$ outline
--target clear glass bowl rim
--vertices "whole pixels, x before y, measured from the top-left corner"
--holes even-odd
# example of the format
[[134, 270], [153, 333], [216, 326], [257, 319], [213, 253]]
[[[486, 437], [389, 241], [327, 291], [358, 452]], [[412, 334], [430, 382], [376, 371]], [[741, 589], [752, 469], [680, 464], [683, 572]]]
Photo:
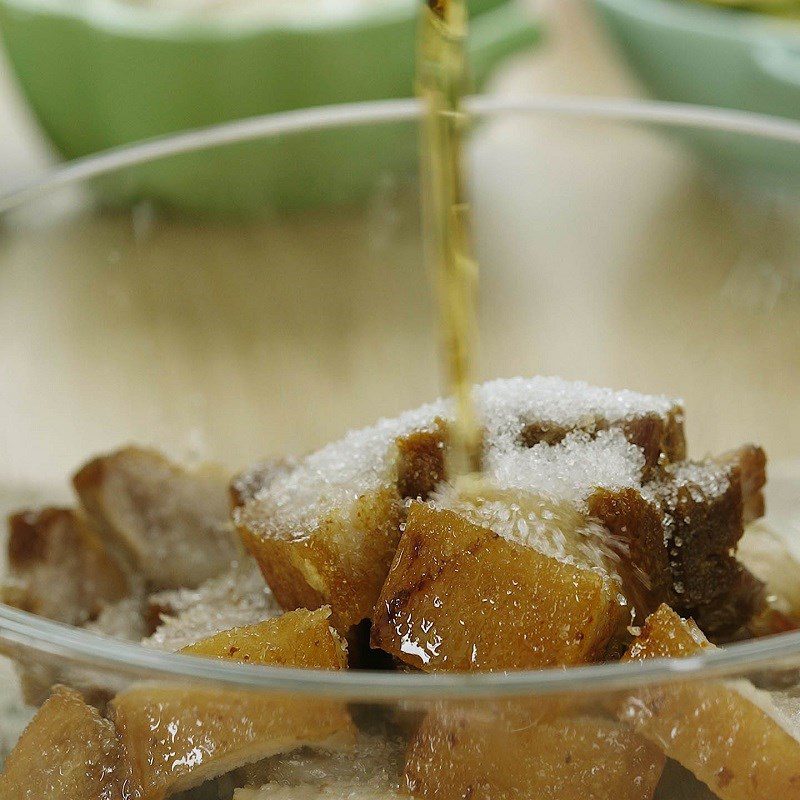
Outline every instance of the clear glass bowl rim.
[[[45, 659], [145, 680], [193, 680], [233, 689], [337, 696], [366, 701], [390, 701], [399, 699], [470, 698], [615, 691], [645, 684], [727, 677], [757, 670], [800, 664], [800, 632], [743, 642], [689, 658], [603, 664], [505, 673], [437, 674], [355, 671], [333, 672], [247, 665], [167, 653], [93, 634], [0, 604], [0, 653], [34, 660]], [[37, 180], [0, 197], [0, 214], [5, 214], [52, 191], [114, 171], [177, 154], [292, 133], [418, 119], [423, 108], [416, 99], [399, 99], [302, 109], [246, 119], [141, 142], [68, 163]], [[539, 95], [535, 96], [475, 96], [466, 101], [469, 112], [476, 119], [512, 114], [534, 114], [548, 117], [612, 121], [727, 132], [800, 145], [800, 123], [759, 114], [683, 104], [621, 99]]]

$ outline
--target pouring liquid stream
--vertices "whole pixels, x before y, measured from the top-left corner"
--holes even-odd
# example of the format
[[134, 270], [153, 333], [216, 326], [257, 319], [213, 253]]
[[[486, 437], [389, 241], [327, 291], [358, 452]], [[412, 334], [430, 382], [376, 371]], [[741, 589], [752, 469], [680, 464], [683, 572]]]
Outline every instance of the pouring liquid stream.
[[423, 121], [422, 158], [423, 217], [429, 258], [438, 282], [441, 334], [445, 365], [446, 387], [456, 403], [455, 422], [451, 429], [448, 453], [448, 473], [452, 482], [474, 484], [480, 480], [481, 458], [481, 426], [472, 396], [474, 380], [473, 363], [477, 334], [477, 298], [478, 266], [471, 253], [470, 232], [470, 210], [463, 181], [462, 147], [468, 119], [462, 108], [462, 100], [470, 88], [466, 47], [468, 20], [465, 0], [423, 0], [419, 31], [417, 83], [419, 95], [427, 105]]

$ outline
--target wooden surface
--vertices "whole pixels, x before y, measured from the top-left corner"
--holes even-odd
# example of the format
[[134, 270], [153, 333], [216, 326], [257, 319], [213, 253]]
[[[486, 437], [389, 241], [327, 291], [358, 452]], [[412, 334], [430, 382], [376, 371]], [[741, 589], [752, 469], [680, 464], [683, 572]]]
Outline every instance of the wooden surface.
[[[422, 267], [416, 193], [387, 183], [366, 207], [239, 223], [175, 220], [142, 205], [131, 213], [70, 215], [72, 197], [56, 197], [0, 231], [0, 470], [10, 491], [33, 490], [54, 497], [64, 491], [64, 476], [93, 452], [130, 440], [157, 444], [180, 456], [217, 457], [235, 468], [265, 454], [311, 448], [351, 427], [429, 399], [440, 391], [430, 288]], [[800, 220], [794, 203], [745, 194], [715, 180], [680, 144], [654, 131], [611, 125], [514, 118], [480, 127], [471, 150], [478, 248], [482, 266], [482, 377], [544, 373], [683, 396], [687, 403], [689, 435], [695, 454], [752, 439], [764, 443], [777, 461], [800, 453], [800, 427], [795, 418], [800, 380]], [[551, 32], [541, 51], [515, 60], [494, 80], [493, 92], [540, 91], [616, 95], [638, 91], [578, 2], [569, 0], [550, 6]], [[40, 171], [51, 158], [11, 90], [6, 70], [0, 84], [0, 190]]]

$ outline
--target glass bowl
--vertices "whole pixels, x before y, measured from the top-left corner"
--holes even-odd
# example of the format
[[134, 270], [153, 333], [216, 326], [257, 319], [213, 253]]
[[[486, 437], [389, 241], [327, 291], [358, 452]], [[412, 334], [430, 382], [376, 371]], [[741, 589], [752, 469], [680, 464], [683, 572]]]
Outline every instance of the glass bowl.
[[[441, 392], [435, 304], [423, 260], [417, 183], [403, 172], [381, 174], [364, 202], [289, 213], [266, 207], [247, 215], [186, 214], [143, 197], [130, 207], [106, 203], [104, 186], [125, 184], [126, 175], [251, 142], [307, 140], [332, 129], [343, 132], [390, 126], [413, 139], [421, 107], [413, 99], [294, 111], [151, 141], [74, 163], [0, 201], [0, 504], [4, 513], [37, 505], [72, 504], [68, 478], [87, 458], [131, 442], [158, 448], [177, 460], [219, 462], [229, 475], [266, 456], [305, 453], [357, 427], [431, 400]], [[75, 686], [100, 707], [117, 691], [129, 702], [126, 735], [117, 706], [117, 734], [154, 747], [138, 766], [153, 779], [139, 795], [129, 775], [121, 795], [157, 800], [189, 789], [188, 797], [228, 797], [244, 783], [269, 784], [260, 794], [238, 790], [237, 800], [273, 797], [389, 797], [402, 789], [423, 798], [708, 798], [735, 798], [773, 798], [778, 790], [800, 791], [795, 767], [774, 767], [769, 756], [800, 753], [800, 632], [766, 637], [674, 658], [483, 674], [409, 672], [368, 663], [350, 672], [277, 668], [161, 652], [0, 606], [0, 648], [9, 660], [1, 675], [0, 749], [9, 752], [33, 711], [24, 704], [17, 676], [42, 690], [55, 681]], [[701, 130], [724, 134], [730, 140], [774, 142], [800, 159], [800, 125], [753, 115], [667, 104], [561, 98], [478, 97], [469, 101], [476, 123], [468, 148], [476, 249], [481, 267], [479, 379], [544, 374], [684, 398], [690, 453], [698, 457], [757, 441], [770, 455], [766, 521], [784, 540], [787, 559], [800, 551], [800, 428], [794, 419], [800, 382], [800, 196], [772, 181], [743, 183], [698, 158], [685, 142]], [[48, 738], [34, 727], [20, 745], [49, 760]], [[94, 762], [73, 742], [56, 750], [66, 766]], [[73, 772], [62, 764], [49, 785], [71, 790]], [[75, 696], [61, 694], [53, 702], [77, 709]], [[83, 723], [110, 729], [81, 707]], [[345, 748], [344, 755], [319, 755], [323, 748]], [[8, 765], [26, 776], [24, 757]]]

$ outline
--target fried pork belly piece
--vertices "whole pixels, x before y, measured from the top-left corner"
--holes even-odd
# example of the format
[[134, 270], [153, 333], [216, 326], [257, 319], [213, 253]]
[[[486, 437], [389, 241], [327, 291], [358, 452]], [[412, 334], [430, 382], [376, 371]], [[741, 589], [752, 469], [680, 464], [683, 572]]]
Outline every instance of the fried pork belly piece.
[[[17, 512], [8, 518], [8, 562], [13, 581], [2, 594], [3, 602], [50, 619], [72, 625], [94, 628], [109, 614], [105, 609], [115, 608], [132, 591], [136, 591], [135, 585], [105, 548], [97, 532], [80, 512], [67, 508], [48, 507]], [[23, 696], [27, 705], [38, 706], [47, 699], [53, 686], [60, 683], [80, 687], [89, 701], [102, 704], [109, 696], [103, 689], [93, 687], [93, 680], [83, 670], [73, 667], [58, 668], [51, 662], [17, 662]]]
[[82, 467], [73, 478], [73, 485], [88, 516], [132, 573], [141, 574], [151, 589], [194, 587], [224, 570], [240, 553], [239, 544], [229, 525], [228, 477], [211, 467], [191, 471], [171, 462], [156, 450], [128, 447], [94, 459]]
[[242, 766], [279, 753], [305, 746], [335, 747], [348, 745], [352, 735], [351, 723], [343, 706], [328, 700], [314, 701], [307, 698], [273, 698], [253, 693], [215, 690], [195, 687], [145, 685], [121, 693], [112, 703], [113, 716], [133, 779], [142, 800], [162, 800], [173, 793], [190, 789]]
[[123, 774], [118, 743], [113, 725], [86, 704], [78, 693], [64, 687], [56, 687], [51, 696], [41, 707], [18, 741], [15, 748], [6, 760], [0, 779], [0, 796], [5, 800], [122, 800]]
[[[343, 703], [317, 698], [275, 696], [263, 693], [212, 689], [199, 686], [140, 684], [119, 694], [110, 705], [132, 782], [141, 800], [160, 800], [174, 793], [187, 790], [225, 773], [276, 754], [306, 746], [335, 747], [352, 743], [353, 727]], [[329, 608], [312, 612], [300, 610], [249, 628], [236, 629], [207, 639], [184, 649], [184, 653], [264, 664], [333, 670], [345, 668], [346, 658], [344, 643], [329, 629]]]
[[330, 608], [324, 607], [314, 611], [296, 610], [251, 626], [230, 629], [183, 648], [180, 652], [189, 655], [220, 658], [256, 664], [321, 669], [347, 669], [347, 655], [346, 644], [329, 625]]
[[660, 476], [640, 489], [625, 488], [621, 490], [598, 489], [588, 500], [589, 512], [609, 529], [614, 537], [628, 548], [626, 586], [640, 611], [646, 616], [664, 602], [684, 615], [691, 615], [708, 635], [723, 640], [731, 636], [765, 607], [764, 585], [735, 558], [735, 551], [747, 523], [764, 510], [762, 489], [766, 481], [764, 452], [759, 448], [748, 445], [719, 458], [698, 462], [683, 462], [662, 466]]
[[[208, 581], [196, 589], [170, 590], [150, 596], [147, 600], [133, 596], [105, 606], [97, 619], [84, 625], [85, 630], [124, 641], [139, 642], [146, 647], [174, 652], [227, 629], [253, 625], [282, 614], [253, 559], [243, 557], [224, 574]], [[20, 670], [23, 692], [27, 704], [38, 705], [46, 699], [53, 685], [59, 683], [78, 689], [89, 703], [101, 708], [125, 685], [123, 680], [115, 680], [107, 673], [68, 666], [57, 668], [52, 665], [25, 663]]]
[[328, 603], [335, 609], [335, 625], [344, 632], [367, 617], [381, 587], [398, 542], [404, 512], [400, 496], [393, 487], [362, 494], [352, 503], [346, 502], [310, 523], [307, 536], [301, 532], [284, 536], [276, 527], [267, 536], [257, 533], [262, 514], [248, 504], [239, 520], [244, 543], [260, 564], [264, 577], [283, 608], [316, 607]]
[[473, 709], [446, 708], [430, 712], [409, 748], [405, 770], [407, 790], [416, 797], [429, 800], [522, 800], [533, 798], [544, 800], [651, 800], [666, 760], [660, 750], [642, 737], [609, 720], [589, 717], [560, 717], [540, 719], [520, 706], [497, 707], [476, 705]]
[[[126, 685], [125, 679], [115, 676], [107, 671], [89, 669], [66, 664], [59, 665], [53, 661], [30, 661], [17, 663], [23, 697], [27, 705], [38, 706], [44, 702], [55, 685], [62, 684], [78, 691], [86, 702], [95, 707], [102, 709], [115, 694]], [[143, 611], [143, 599], [134, 595], [104, 606], [97, 618], [82, 625], [85, 631], [128, 642], [137, 642], [150, 633]]]
[[[797, 797], [800, 790], [800, 701], [757, 689], [747, 680], [699, 682], [659, 686], [638, 691], [624, 702], [620, 716], [633, 730], [657, 744], [669, 757], [679, 762], [713, 790], [723, 800], [771, 800]], [[686, 621], [667, 606], [661, 606], [647, 621], [641, 634], [629, 648], [625, 661], [662, 657], [687, 657], [715, 648], [691, 620]]]
[[155, 623], [155, 632], [142, 642], [145, 646], [174, 652], [227, 629], [252, 625], [279, 615], [281, 610], [267, 586], [255, 561], [244, 556], [234, 563], [227, 572], [206, 582], [196, 589], [181, 589], [162, 592], [149, 596], [146, 616]]
[[[55, 660], [30, 659], [16, 662], [23, 698], [26, 704], [33, 707], [41, 705], [50, 694], [54, 686], [63, 685], [78, 692], [85, 702], [98, 709], [103, 709], [116, 693], [127, 686], [127, 679], [107, 670], [74, 666], [67, 663], [61, 664]], [[104, 607], [97, 619], [83, 626], [87, 632], [129, 642], [139, 642], [148, 632], [142, 610], [142, 600], [138, 598], [127, 598]]]
[[[405, 517], [404, 500], [425, 497], [446, 477], [445, 465], [448, 420], [453, 416], [450, 402], [440, 401], [352, 433], [301, 460], [291, 471], [274, 479], [268, 487], [250, 496], [233, 514], [245, 544], [257, 559], [275, 596], [285, 608], [332, 605], [336, 627], [344, 632], [370, 615], [391, 564]], [[555, 469], [544, 475], [550, 452], [569, 453], [579, 440], [587, 451], [600, 452], [611, 441], [618, 446], [609, 463], [618, 467], [623, 460], [626, 468], [609, 476], [610, 469], [595, 458], [589, 466], [601, 468], [592, 485], [635, 485], [660, 464], [684, 457], [684, 447], [681, 406], [666, 398], [596, 388], [552, 378], [499, 380], [476, 388], [476, 399], [485, 422], [484, 461], [503, 487], [574, 493], [582, 488], [559, 480]], [[533, 459], [542, 485], [518, 487], [527, 460]]]
[[[584, 663], [602, 655], [609, 640], [626, 617], [617, 581], [585, 558], [553, 553], [501, 535], [490, 528], [492, 518], [475, 511], [471, 521], [467, 514], [415, 502], [411, 507], [400, 544], [374, 613], [372, 643], [408, 665], [427, 671], [486, 671], [536, 668]], [[582, 530], [587, 520], [573, 510], [546, 505], [537, 509], [539, 521], [585, 544], [591, 542], [592, 534]], [[532, 527], [530, 515], [516, 517]]]
[[106, 549], [99, 535], [82, 514], [72, 509], [49, 507], [22, 511], [11, 515], [8, 520], [8, 561], [15, 588], [15, 592], [5, 594], [5, 599], [21, 609], [56, 621], [78, 626], [96, 618], [106, 604], [115, 602], [128, 594], [131, 584], [122, 569]]

